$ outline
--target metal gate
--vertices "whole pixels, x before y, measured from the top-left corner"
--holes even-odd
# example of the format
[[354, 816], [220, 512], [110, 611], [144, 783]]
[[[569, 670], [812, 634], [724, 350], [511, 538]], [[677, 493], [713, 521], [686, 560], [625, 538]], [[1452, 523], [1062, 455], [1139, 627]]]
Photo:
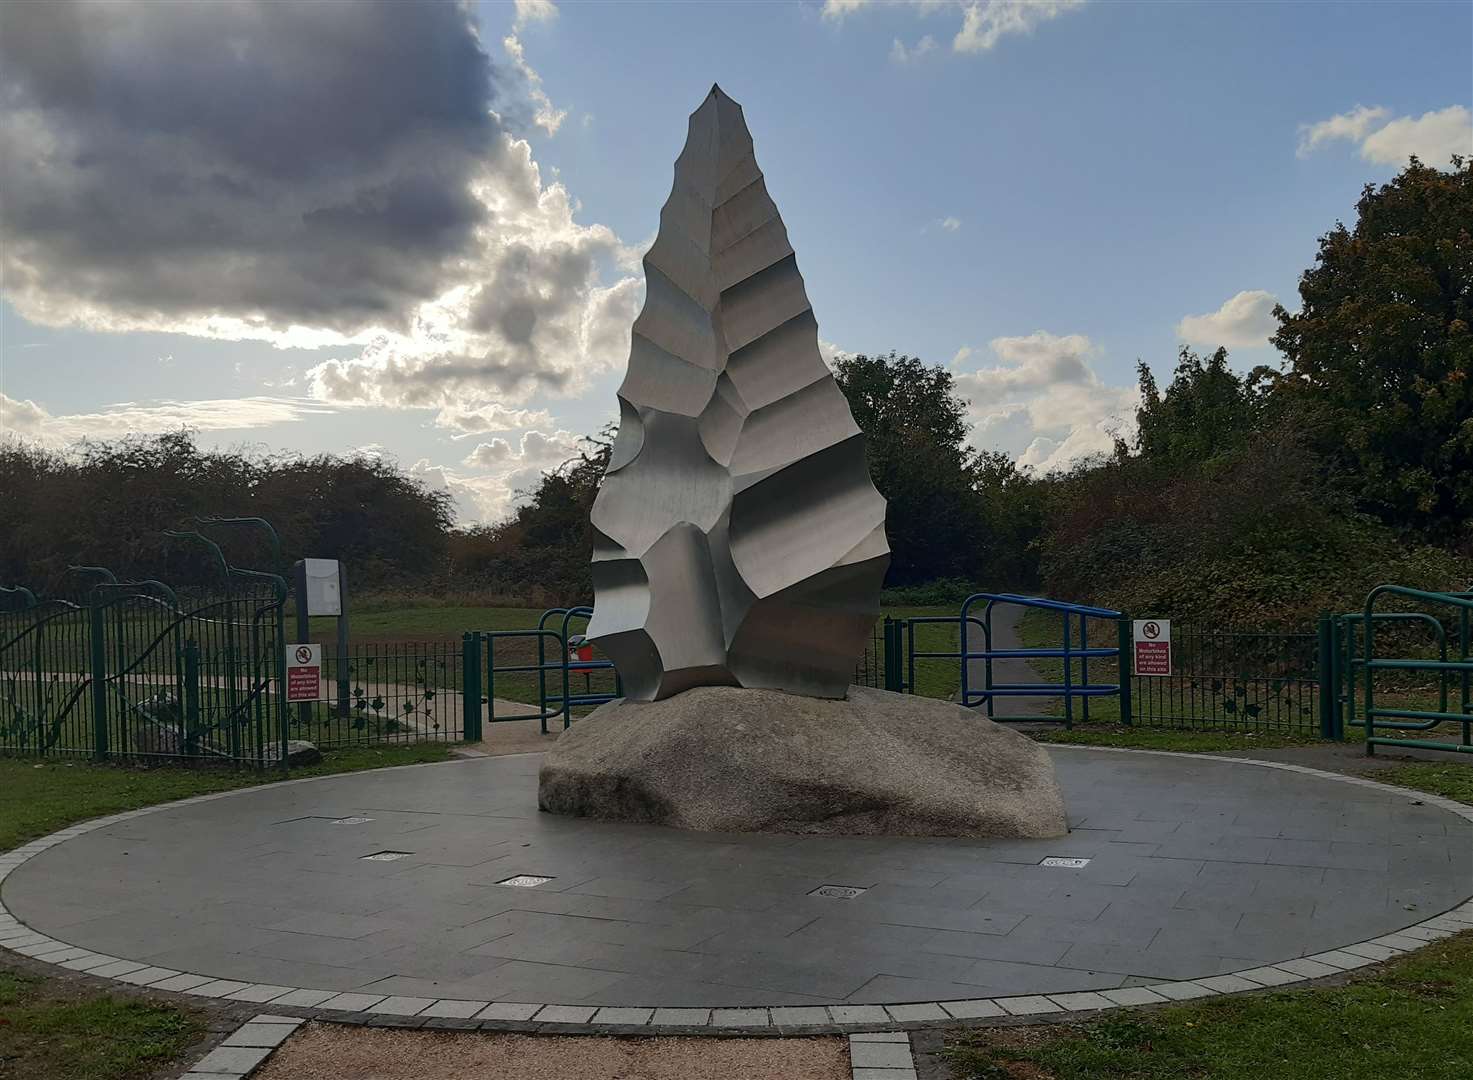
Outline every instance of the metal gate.
[[285, 763], [286, 715], [280, 690], [284, 647], [284, 585], [265, 581], [248, 584], [223, 596], [197, 600], [185, 610], [167, 587], [154, 583], [107, 583], [91, 590], [84, 605], [58, 600], [31, 604], [0, 615], [0, 749], [23, 753], [146, 761], [205, 758], [257, 766]]

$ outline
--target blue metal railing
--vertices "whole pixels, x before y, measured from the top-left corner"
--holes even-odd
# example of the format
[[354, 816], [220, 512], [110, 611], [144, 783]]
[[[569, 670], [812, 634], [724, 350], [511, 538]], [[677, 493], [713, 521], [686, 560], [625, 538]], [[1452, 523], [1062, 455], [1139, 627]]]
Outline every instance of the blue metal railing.
[[[1056, 697], [1064, 698], [1064, 725], [1072, 728], [1074, 699], [1081, 699], [1083, 719], [1089, 721], [1089, 702], [1092, 697], [1121, 696], [1121, 719], [1129, 723], [1129, 682], [1090, 683], [1088, 665], [1091, 658], [1120, 658], [1121, 647], [1089, 647], [1088, 642], [1088, 619], [1102, 619], [1119, 626], [1123, 617], [1120, 611], [1024, 595], [977, 593], [965, 600], [958, 615], [961, 703], [968, 707], [985, 706], [989, 719], [1005, 722], [1028, 721], [1047, 721], [1055, 718], [1039, 715], [999, 715], [996, 711], [997, 698]], [[993, 647], [993, 612], [999, 605], [1059, 612], [1062, 617], [1062, 646], [997, 649]], [[1062, 659], [1064, 680], [1059, 683], [1037, 682], [999, 682], [993, 669], [996, 660]], [[972, 661], [983, 661], [983, 684], [980, 689], [972, 687]], [[973, 651], [969, 632], [974, 625], [982, 630], [984, 649]], [[1081, 683], [1074, 684], [1074, 661], [1080, 664]], [[976, 605], [983, 605], [980, 619], [971, 613]], [[1078, 644], [1073, 643], [1077, 620]]]

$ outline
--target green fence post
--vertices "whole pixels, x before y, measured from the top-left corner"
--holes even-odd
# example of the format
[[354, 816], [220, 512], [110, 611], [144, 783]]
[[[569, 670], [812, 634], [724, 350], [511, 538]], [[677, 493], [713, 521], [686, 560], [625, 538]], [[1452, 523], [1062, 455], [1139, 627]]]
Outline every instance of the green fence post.
[[1131, 619], [1122, 615], [1117, 624], [1118, 667], [1119, 697], [1121, 720], [1123, 726], [1132, 726], [1133, 720], [1131, 641]]
[[890, 692], [899, 692], [902, 688], [901, 662], [903, 647], [901, 643], [900, 622], [887, 616], [883, 625], [884, 671], [884, 689]]
[[90, 608], [91, 633], [90, 638], [94, 742], [94, 755], [97, 760], [106, 760], [109, 756], [109, 746], [106, 647], [106, 622], [103, 609], [95, 596]]
[[200, 725], [200, 651], [197, 643], [191, 639], [186, 644], [184, 650], [184, 730], [182, 743], [184, 755], [192, 758], [198, 754], [198, 736]]
[[279, 737], [279, 763], [283, 776], [289, 775], [288, 747], [290, 739], [290, 711], [286, 703], [287, 689], [285, 615], [285, 584], [277, 594], [275, 614], [275, 657], [268, 660], [275, 672], [277, 689], [274, 703]]
[[1338, 682], [1335, 675], [1333, 622], [1328, 614], [1320, 614], [1317, 625], [1317, 680], [1319, 700], [1320, 737], [1327, 740], [1337, 738], [1336, 716], [1338, 693]]
[[480, 632], [466, 632], [463, 636], [462, 666], [463, 740], [467, 742], [477, 742], [482, 740], [481, 685], [481, 672], [480, 657], [482, 640]]

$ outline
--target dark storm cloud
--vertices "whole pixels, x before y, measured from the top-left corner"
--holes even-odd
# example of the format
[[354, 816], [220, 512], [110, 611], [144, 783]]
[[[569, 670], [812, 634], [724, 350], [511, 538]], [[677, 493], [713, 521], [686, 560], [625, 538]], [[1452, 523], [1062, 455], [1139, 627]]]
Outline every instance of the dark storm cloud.
[[458, 280], [489, 212], [469, 191], [471, 179], [496, 166], [506, 151], [492, 106], [494, 72], [464, 9], [452, 3], [295, 3], [219, 0], [207, 4], [51, 2], [0, 5], [0, 221], [6, 287], [24, 314], [45, 321], [159, 325], [223, 314], [279, 328], [294, 324], [351, 332], [370, 325], [401, 325], [410, 308]]

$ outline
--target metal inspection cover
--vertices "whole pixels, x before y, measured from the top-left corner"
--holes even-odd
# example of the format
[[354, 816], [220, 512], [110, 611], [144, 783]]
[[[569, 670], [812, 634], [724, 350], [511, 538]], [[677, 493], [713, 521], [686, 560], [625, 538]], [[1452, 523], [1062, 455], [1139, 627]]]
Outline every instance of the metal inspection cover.
[[1045, 857], [1039, 865], [1045, 867], [1078, 869], [1089, 865], [1090, 859], [1086, 858], [1062, 857]]
[[387, 851], [387, 850], [363, 856], [360, 858], [370, 861], [393, 861], [411, 856], [414, 853], [399, 851]]
[[527, 875], [523, 874], [514, 876], [497, 882], [494, 884], [516, 887], [530, 888], [539, 886], [553, 880], [553, 877], [547, 876]]
[[812, 891], [809, 895], [825, 898], [846, 900], [856, 898], [865, 892], [867, 888], [839, 885], [823, 885]]

